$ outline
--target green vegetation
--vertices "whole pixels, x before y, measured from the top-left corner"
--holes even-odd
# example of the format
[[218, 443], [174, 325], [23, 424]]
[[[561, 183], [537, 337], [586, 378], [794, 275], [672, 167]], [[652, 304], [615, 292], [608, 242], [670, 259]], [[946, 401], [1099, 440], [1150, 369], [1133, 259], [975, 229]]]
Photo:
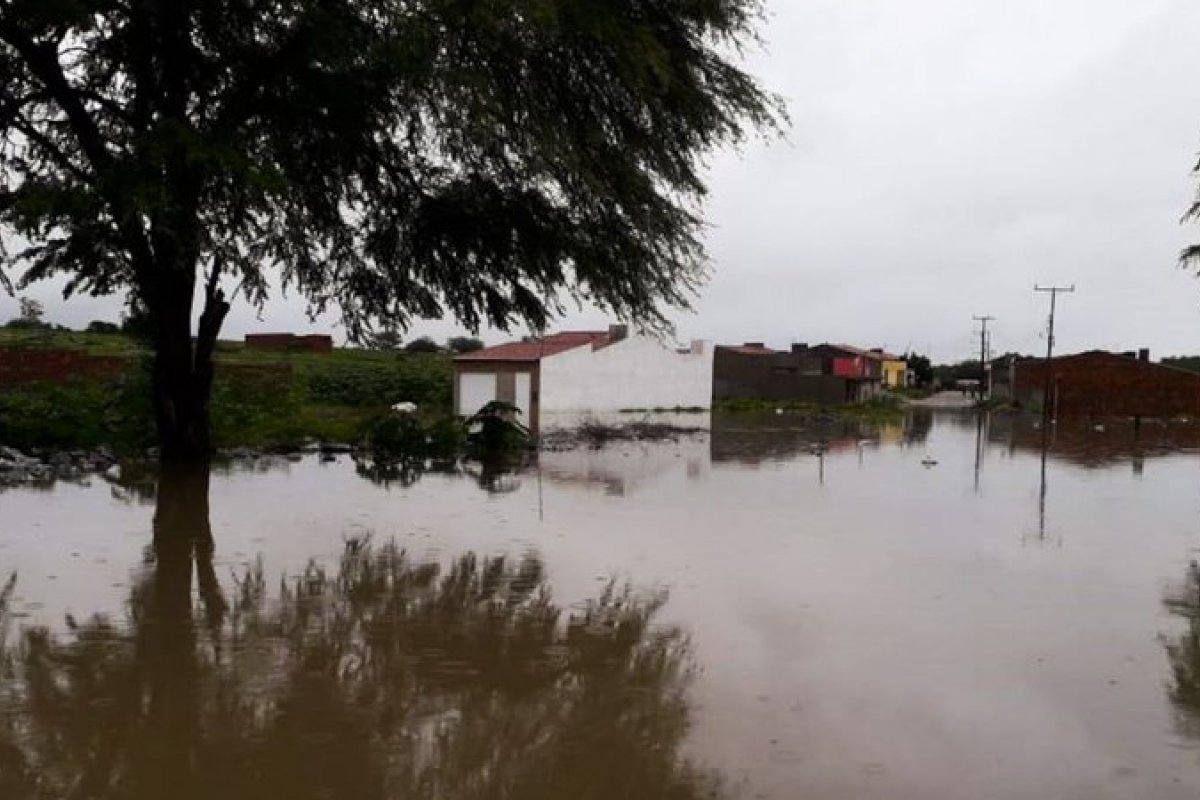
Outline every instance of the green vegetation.
[[[442, 354], [423, 355], [343, 349], [330, 354], [286, 353], [247, 350], [238, 343], [222, 342], [217, 349], [212, 412], [213, 438], [216, 446], [288, 447], [313, 439], [331, 442], [358, 442], [366, 437], [375, 421], [386, 416], [391, 405], [404, 400], [418, 404], [420, 426], [432, 426], [451, 412], [451, 377], [449, 356]], [[140, 450], [155, 443], [147, 351], [134, 339], [122, 334], [4, 330], [0, 332], [0, 347], [71, 350], [91, 355], [127, 358], [129, 367], [115, 378], [74, 378], [63, 381], [28, 383], [0, 389], [0, 442], [19, 447], [89, 447], [106, 444], [125, 451]]]
[[1165, 357], [1161, 359], [1159, 363], [1163, 365], [1193, 372], [1200, 373], [1200, 356], [1178, 356], [1174, 357]]
[[665, 328], [669, 308], [687, 307], [706, 277], [703, 202], [712, 152], [784, 123], [782, 100], [766, 93], [739, 63], [744, 48], [755, 44], [762, 0], [686, 2], [527, 0], [485, 3], [313, 0], [217, 2], [12, 0], [0, 12], [0, 230], [0, 286], [9, 290], [60, 277], [68, 294], [118, 295], [145, 312], [143, 331], [155, 354], [152, 398], [164, 461], [205, 459], [214, 443], [214, 350], [232, 302], [243, 298], [261, 308], [274, 290], [290, 290], [318, 310], [337, 309], [352, 341], [365, 342], [378, 330], [405, 331], [413, 320], [455, 318], [469, 330], [523, 324], [539, 331], [576, 299], [651, 328]]

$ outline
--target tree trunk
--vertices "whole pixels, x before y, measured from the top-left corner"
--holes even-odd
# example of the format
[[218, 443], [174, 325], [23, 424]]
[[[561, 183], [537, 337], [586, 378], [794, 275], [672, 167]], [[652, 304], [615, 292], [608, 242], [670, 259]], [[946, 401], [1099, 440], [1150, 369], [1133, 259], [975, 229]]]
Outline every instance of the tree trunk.
[[141, 787], [149, 797], [194, 796], [187, 790], [202, 740], [199, 660], [197, 626], [193, 597], [193, 569], [198, 573], [200, 590], [210, 624], [219, 630], [224, 618], [225, 604], [218, 585], [214, 588], [212, 570], [213, 539], [209, 517], [209, 471], [207, 463], [164, 463], [159, 482], [153, 525], [153, 548], [155, 564], [140, 640], [144, 646], [140, 663], [149, 673], [148, 711], [153, 735]]
[[214, 373], [213, 356], [217, 337], [229, 307], [216, 283], [220, 269], [214, 268], [205, 293], [205, 304], [194, 341], [191, 332], [192, 301], [194, 270], [180, 271], [186, 273], [186, 280], [182, 278], [160, 287], [156, 297], [149, 302], [154, 330], [153, 394], [155, 415], [161, 458], [165, 462], [205, 462], [211, 456], [212, 444], [210, 407]]

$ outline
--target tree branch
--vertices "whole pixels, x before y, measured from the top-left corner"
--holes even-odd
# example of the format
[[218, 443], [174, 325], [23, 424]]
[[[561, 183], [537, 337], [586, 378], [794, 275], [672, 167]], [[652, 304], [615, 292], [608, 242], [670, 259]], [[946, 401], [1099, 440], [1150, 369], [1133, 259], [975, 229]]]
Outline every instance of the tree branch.
[[71, 161], [70, 157], [53, 142], [23, 117], [18, 115], [12, 120], [12, 124], [15, 129], [47, 153], [50, 158], [62, 169], [70, 173], [88, 184], [95, 178]]
[[63, 111], [80, 146], [81, 151], [88, 159], [96, 172], [100, 173], [112, 165], [113, 159], [104, 143], [104, 139], [96, 122], [83, 104], [80, 93], [73, 87], [63, 71], [57, 56], [57, 48], [37, 44], [23, 31], [0, 18], [0, 41], [6, 42], [19, 53], [31, 71]]

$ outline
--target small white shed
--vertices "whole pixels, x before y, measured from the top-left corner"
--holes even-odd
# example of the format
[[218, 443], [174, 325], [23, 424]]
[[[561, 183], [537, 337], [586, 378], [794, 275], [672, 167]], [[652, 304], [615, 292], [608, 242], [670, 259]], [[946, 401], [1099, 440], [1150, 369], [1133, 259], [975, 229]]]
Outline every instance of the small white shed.
[[512, 403], [522, 410], [522, 419], [536, 434], [549, 415], [578, 416], [634, 410], [689, 408], [706, 409], [711, 407], [713, 351], [708, 342], [696, 341], [686, 348], [672, 347], [651, 336], [627, 335], [624, 326], [613, 326], [607, 331], [571, 331], [487, 348], [454, 358], [454, 398], [456, 414], [468, 416], [493, 399]]

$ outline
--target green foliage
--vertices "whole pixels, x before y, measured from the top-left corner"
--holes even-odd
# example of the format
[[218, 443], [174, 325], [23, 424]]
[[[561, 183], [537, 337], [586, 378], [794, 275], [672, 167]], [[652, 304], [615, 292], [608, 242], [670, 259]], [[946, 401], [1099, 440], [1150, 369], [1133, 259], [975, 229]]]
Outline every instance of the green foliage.
[[197, 270], [220, 271], [256, 303], [267, 297], [271, 269], [320, 309], [337, 304], [352, 338], [359, 341], [375, 326], [406, 326], [414, 318], [456, 317], [473, 330], [485, 321], [504, 327], [523, 320], [539, 330], [562, 305], [564, 292], [651, 324], [664, 324], [663, 305], [684, 305], [703, 274], [700, 215], [705, 154], [779, 122], [782, 106], [731, 60], [754, 35], [760, 1], [684, 2], [533, 0], [466, 4], [444, 0], [319, 0], [135, 4], [99, 2], [8, 2], [0, 23], [0, 226], [30, 242], [7, 260], [24, 271], [20, 283], [68, 274], [67, 290], [104, 294], [131, 289], [165, 325], [191, 309], [158, 290], [170, 281], [190, 292]]
[[447, 340], [446, 349], [456, 354], [461, 354], [473, 352], [483, 349], [485, 345], [483, 341], [477, 338], [456, 336], [458, 337], [451, 337]]
[[113, 382], [74, 381], [66, 383], [35, 383], [0, 391], [0, 443], [22, 448], [37, 447], [78, 448], [108, 444], [123, 451], [140, 450], [153, 442], [153, 418], [149, 406], [148, 380], [141, 371], [134, 370], [120, 380]]
[[925, 387], [931, 385], [934, 379], [934, 369], [929, 358], [926, 356], [911, 353], [905, 356], [907, 368], [913, 372], [913, 378], [917, 387]]
[[365, 337], [363, 341], [363, 346], [373, 350], [394, 350], [399, 349], [402, 343], [402, 337], [400, 331], [393, 329], [384, 329], [386, 330], [377, 331]]
[[1177, 357], [1167, 357], [1160, 359], [1160, 363], [1163, 365], [1186, 370], [1192, 372], [1200, 373], [1200, 356], [1179, 356]]
[[94, 320], [89, 323], [85, 329], [87, 333], [104, 334], [116, 334], [121, 332], [121, 328], [118, 324], [99, 320]]
[[412, 354], [428, 354], [441, 352], [442, 348], [431, 338], [427, 336], [423, 336], [406, 344], [403, 348], [405, 352]]
[[[358, 441], [369, 423], [397, 401], [408, 400], [418, 403], [423, 421], [451, 416], [451, 370], [448, 356], [412, 356], [340, 349], [328, 354], [298, 354], [246, 351], [235, 343], [219, 348], [212, 404], [214, 443], [218, 446], [291, 446], [309, 439], [345, 443]], [[0, 443], [22, 446], [86, 447], [105, 443], [125, 449], [140, 449], [153, 444], [153, 424], [147, 354], [137, 340], [118, 334], [0, 329], [0, 346], [28, 349], [65, 349], [109, 357], [128, 357], [130, 365], [122, 379], [0, 386]], [[428, 434], [441, 442], [447, 432], [432, 422]]]
[[31, 298], [23, 297], [19, 299], [19, 316], [8, 321], [4, 327], [20, 330], [51, 330], [53, 326], [43, 321], [44, 308], [41, 302]]
[[426, 444], [425, 430], [415, 415], [407, 414], [388, 413], [377, 418], [369, 425], [363, 441], [374, 456], [417, 457], [424, 455]]
[[496, 454], [510, 452], [526, 448], [530, 440], [530, 431], [517, 421], [518, 407], [502, 401], [490, 401], [466, 421], [469, 432], [468, 441], [477, 454]]
[[387, 406], [404, 401], [414, 402], [423, 409], [441, 410], [448, 414], [452, 403], [451, 370], [449, 360], [443, 357], [427, 356], [401, 356], [390, 359], [356, 363], [334, 360], [307, 362], [301, 369], [309, 400], [314, 402], [359, 407], [374, 407]]
[[968, 360], [970, 359], [951, 364], [938, 365], [933, 368], [934, 377], [937, 383], [942, 386], [953, 386], [957, 380], [981, 380], [982, 370], [979, 360]]

